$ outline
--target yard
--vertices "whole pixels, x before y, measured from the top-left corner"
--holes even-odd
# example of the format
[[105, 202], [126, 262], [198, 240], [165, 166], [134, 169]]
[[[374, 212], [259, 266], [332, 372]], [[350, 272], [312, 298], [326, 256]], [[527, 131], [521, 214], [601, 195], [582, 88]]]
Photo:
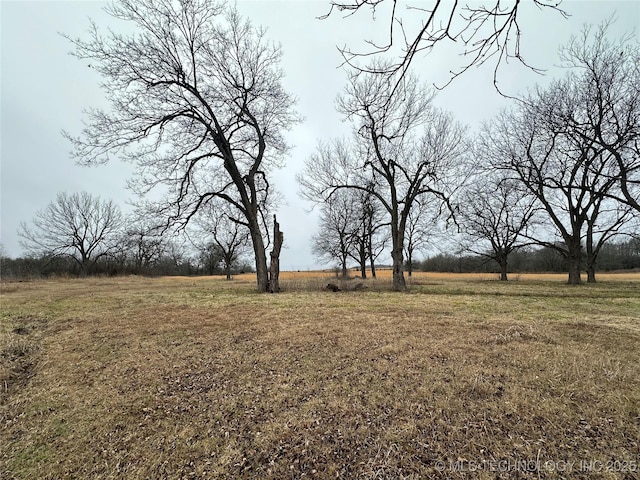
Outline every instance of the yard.
[[255, 294], [253, 276], [236, 277], [231, 283], [219, 278], [91, 278], [2, 283], [0, 314], [0, 478], [234, 478], [352, 478], [369, 479], [420, 478], [639, 478], [640, 462], [640, 274], [601, 275], [599, 284], [566, 286], [566, 276], [520, 276], [510, 282], [498, 282], [491, 276], [414, 274], [408, 293], [389, 292], [389, 279], [365, 280], [363, 289], [349, 291], [356, 281], [342, 283], [343, 291], [334, 293], [323, 289], [331, 274], [282, 273], [282, 294]]

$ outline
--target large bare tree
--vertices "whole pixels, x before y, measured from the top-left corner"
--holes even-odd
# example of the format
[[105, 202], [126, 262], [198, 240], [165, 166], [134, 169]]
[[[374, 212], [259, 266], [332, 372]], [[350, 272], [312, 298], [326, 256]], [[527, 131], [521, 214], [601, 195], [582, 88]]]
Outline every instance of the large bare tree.
[[110, 200], [103, 200], [86, 192], [72, 194], [58, 193], [55, 202], [50, 203], [46, 208], [37, 212], [30, 226], [21, 222], [18, 233], [21, 238], [21, 244], [29, 254], [40, 256], [67, 256], [74, 259], [83, 275], [88, 273], [98, 260], [114, 252], [117, 248], [122, 220], [120, 208]]
[[[610, 153], [598, 143], [593, 135], [587, 135], [565, 119], [576, 118], [581, 126], [590, 113], [582, 101], [582, 95], [576, 96], [571, 79], [564, 79], [554, 82], [545, 89], [539, 88], [514, 110], [500, 115], [484, 133], [483, 142], [488, 151], [494, 151], [493, 163], [496, 168], [506, 170], [537, 200], [537, 204], [544, 210], [552, 236], [545, 235], [545, 230], [539, 228], [527, 236], [538, 244], [557, 250], [567, 261], [569, 270], [568, 283], [577, 284], [581, 282], [581, 268], [586, 265], [593, 268], [600, 248], [631, 218], [629, 206], [610, 198], [617, 185], [616, 165]], [[595, 271], [590, 269], [588, 280], [595, 281]]]
[[409, 214], [417, 199], [424, 195], [432, 195], [447, 204], [452, 189], [460, 178], [460, 157], [466, 152], [464, 128], [453, 120], [452, 116], [435, 108], [432, 104], [433, 94], [418, 83], [416, 76], [407, 75], [397, 88], [384, 77], [371, 74], [354, 74], [339, 101], [339, 109], [354, 125], [355, 136], [359, 149], [340, 147], [321, 149], [307, 161], [303, 173], [299, 177], [303, 194], [309, 198], [329, 197], [337, 190], [346, 188], [369, 192], [376, 197], [388, 214], [392, 245], [393, 290], [404, 290], [406, 286], [403, 270], [405, 233]]
[[509, 256], [518, 249], [528, 244], [526, 236], [531, 228], [536, 211], [536, 199], [512, 179], [504, 178], [496, 172], [483, 172], [483, 174], [477, 175], [464, 191], [458, 214], [463, 233], [461, 244], [464, 250], [483, 256], [496, 262], [500, 268], [500, 280], [507, 281]]
[[606, 193], [640, 213], [640, 45], [633, 33], [613, 40], [608, 33], [614, 20], [608, 19], [597, 27], [586, 26], [580, 36], [574, 37], [559, 51], [564, 66], [568, 69], [566, 81], [569, 94], [583, 107], [579, 114], [570, 110], [560, 119], [576, 135], [593, 142], [606, 152], [614, 165], [612, 174], [618, 179], [616, 187]]
[[68, 136], [73, 142], [75, 156], [81, 164], [92, 165], [108, 161], [110, 156], [118, 156], [138, 166], [132, 186], [141, 196], [157, 189], [154, 213], [164, 215], [168, 225], [185, 225], [208, 200], [216, 198], [233, 205], [242, 215], [242, 221], [250, 233], [255, 257], [258, 291], [265, 292], [269, 287], [265, 243], [267, 216], [264, 207], [270, 193], [269, 176], [272, 169], [281, 165], [288, 148], [283, 135], [298, 119], [293, 109], [294, 101], [281, 85], [283, 73], [279, 66], [282, 50], [266, 39], [265, 29], [257, 28], [224, 3], [205, 0], [120, 0], [106, 7], [106, 12], [129, 25], [132, 33], [120, 34], [110, 30], [103, 32], [93, 23], [87, 39], [71, 39], [76, 47], [74, 55], [90, 64], [103, 78], [103, 87], [110, 105], [108, 110], [90, 110], [85, 128], [79, 137]]
[[[386, 31], [382, 40], [366, 39], [364, 48], [349, 46], [339, 47], [345, 63], [363, 72], [382, 74], [397, 78], [402, 78], [418, 54], [428, 54], [439, 46], [443, 48], [446, 44], [460, 46], [455, 52], [465, 58], [459, 69], [452, 69], [450, 81], [472, 68], [494, 60], [494, 84], [498, 90], [498, 71], [502, 65], [514, 60], [536, 71], [540, 71], [525, 61], [521, 48], [521, 26], [519, 21], [525, 13], [540, 14], [536, 11], [553, 11], [567, 18], [565, 11], [560, 8], [561, 0], [535, 0], [528, 2], [520, 0], [494, 0], [484, 3], [435, 0], [410, 2], [395, 0], [331, 0], [329, 13], [322, 18], [328, 17], [335, 11], [346, 12], [348, 17], [368, 10], [373, 18], [381, 17], [386, 23]], [[371, 64], [370, 56], [396, 55], [396, 60], [385, 64]]]

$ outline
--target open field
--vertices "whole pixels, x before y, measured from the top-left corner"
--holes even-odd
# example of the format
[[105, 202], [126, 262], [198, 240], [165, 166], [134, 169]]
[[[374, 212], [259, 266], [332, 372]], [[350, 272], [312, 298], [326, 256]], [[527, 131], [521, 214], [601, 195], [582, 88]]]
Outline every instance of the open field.
[[[495, 276], [415, 275], [408, 293], [388, 292], [388, 280], [367, 281], [365, 290], [333, 293], [321, 289], [333, 276], [299, 272], [282, 274], [283, 294], [254, 294], [254, 276], [241, 276], [230, 283], [218, 278], [87, 278], [2, 284], [0, 315], [0, 478], [261, 478], [416, 478], [601, 478], [638, 479], [640, 466], [640, 274], [600, 276], [598, 285], [566, 286], [566, 276], [516, 276], [512, 283], [494, 281]], [[347, 290], [354, 281], [342, 283]]]

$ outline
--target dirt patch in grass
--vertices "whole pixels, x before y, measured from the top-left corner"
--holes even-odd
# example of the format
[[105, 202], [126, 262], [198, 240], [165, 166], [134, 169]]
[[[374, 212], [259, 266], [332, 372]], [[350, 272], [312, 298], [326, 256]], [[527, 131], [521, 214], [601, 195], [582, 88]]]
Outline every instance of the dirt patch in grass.
[[255, 295], [252, 282], [203, 279], [144, 279], [128, 278], [40, 283], [5, 295], [2, 307], [2, 341], [33, 336], [29, 322], [19, 323], [17, 318], [46, 318], [30, 381], [9, 392], [0, 409], [0, 469], [11, 478], [357, 478], [637, 478], [640, 430], [640, 288], [606, 283], [588, 290], [564, 289], [556, 283], [518, 282], [506, 287], [497, 282], [449, 281], [414, 286], [406, 295], [375, 288], [354, 292], [312, 291], [301, 284], [280, 295]]

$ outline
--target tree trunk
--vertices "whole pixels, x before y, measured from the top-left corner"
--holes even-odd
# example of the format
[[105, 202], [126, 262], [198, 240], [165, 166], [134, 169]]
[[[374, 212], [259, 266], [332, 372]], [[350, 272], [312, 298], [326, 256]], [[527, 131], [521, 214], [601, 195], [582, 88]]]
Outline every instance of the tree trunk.
[[569, 271], [568, 274], [568, 284], [573, 285], [577, 285], [581, 283], [581, 272], [582, 248], [579, 241], [567, 244], [568, 252], [567, 258]]
[[269, 280], [265, 248], [261, 232], [259, 228], [257, 220], [254, 222], [249, 221], [251, 238], [254, 251], [256, 272], [257, 284], [257, 291], [261, 293], [267, 292], [269, 287]]
[[231, 280], [231, 268], [233, 261], [233, 254], [226, 252], [224, 258], [224, 272], [226, 276], [226, 280]]
[[80, 277], [86, 277], [89, 269], [89, 259], [84, 249], [80, 248], [78, 250], [80, 254], [80, 261], [75, 256], [74, 258], [78, 264], [79, 268], [78, 275]]
[[500, 269], [500, 281], [508, 281], [508, 271], [507, 273], [508, 267], [507, 257], [503, 257], [499, 259]]
[[595, 275], [597, 254], [594, 251], [593, 226], [594, 228], [593, 222], [588, 222], [588, 225], [586, 239], [586, 263], [587, 279], [587, 283], [595, 283], [596, 279]]
[[412, 248], [408, 248], [407, 251], [407, 268], [408, 276], [411, 277], [412, 275]]
[[569, 269], [568, 280], [568, 284], [573, 285], [577, 285], [581, 283], [581, 274], [580, 270], [579, 265], [572, 265], [570, 262]]
[[366, 261], [367, 259], [366, 254], [366, 250], [365, 245], [363, 240], [361, 243], [360, 241], [359, 252], [359, 258], [360, 268], [361, 278], [365, 280], [367, 276], [366, 271]]
[[280, 291], [279, 282], [279, 258], [283, 241], [283, 234], [279, 228], [279, 224], [276, 219], [276, 215], [274, 215], [274, 247], [270, 254], [270, 276], [269, 291], [272, 293], [277, 293]]
[[258, 292], [264, 293], [268, 291], [269, 284], [268, 271], [267, 269], [266, 254], [264, 250], [259, 252], [255, 250], [256, 260], [256, 266], [257, 288]]
[[393, 265], [392, 268], [392, 289], [395, 291], [406, 291], [406, 284], [403, 271], [403, 258], [402, 245], [398, 248], [394, 248], [391, 253]]
[[568, 257], [568, 284], [573, 285], [577, 285], [581, 283], [581, 274], [580, 263], [579, 259], [572, 256]]
[[395, 291], [406, 291], [406, 284], [404, 276], [404, 236], [406, 221], [406, 215], [399, 219], [392, 211], [391, 225], [392, 247], [391, 255], [392, 259], [392, 289]]

